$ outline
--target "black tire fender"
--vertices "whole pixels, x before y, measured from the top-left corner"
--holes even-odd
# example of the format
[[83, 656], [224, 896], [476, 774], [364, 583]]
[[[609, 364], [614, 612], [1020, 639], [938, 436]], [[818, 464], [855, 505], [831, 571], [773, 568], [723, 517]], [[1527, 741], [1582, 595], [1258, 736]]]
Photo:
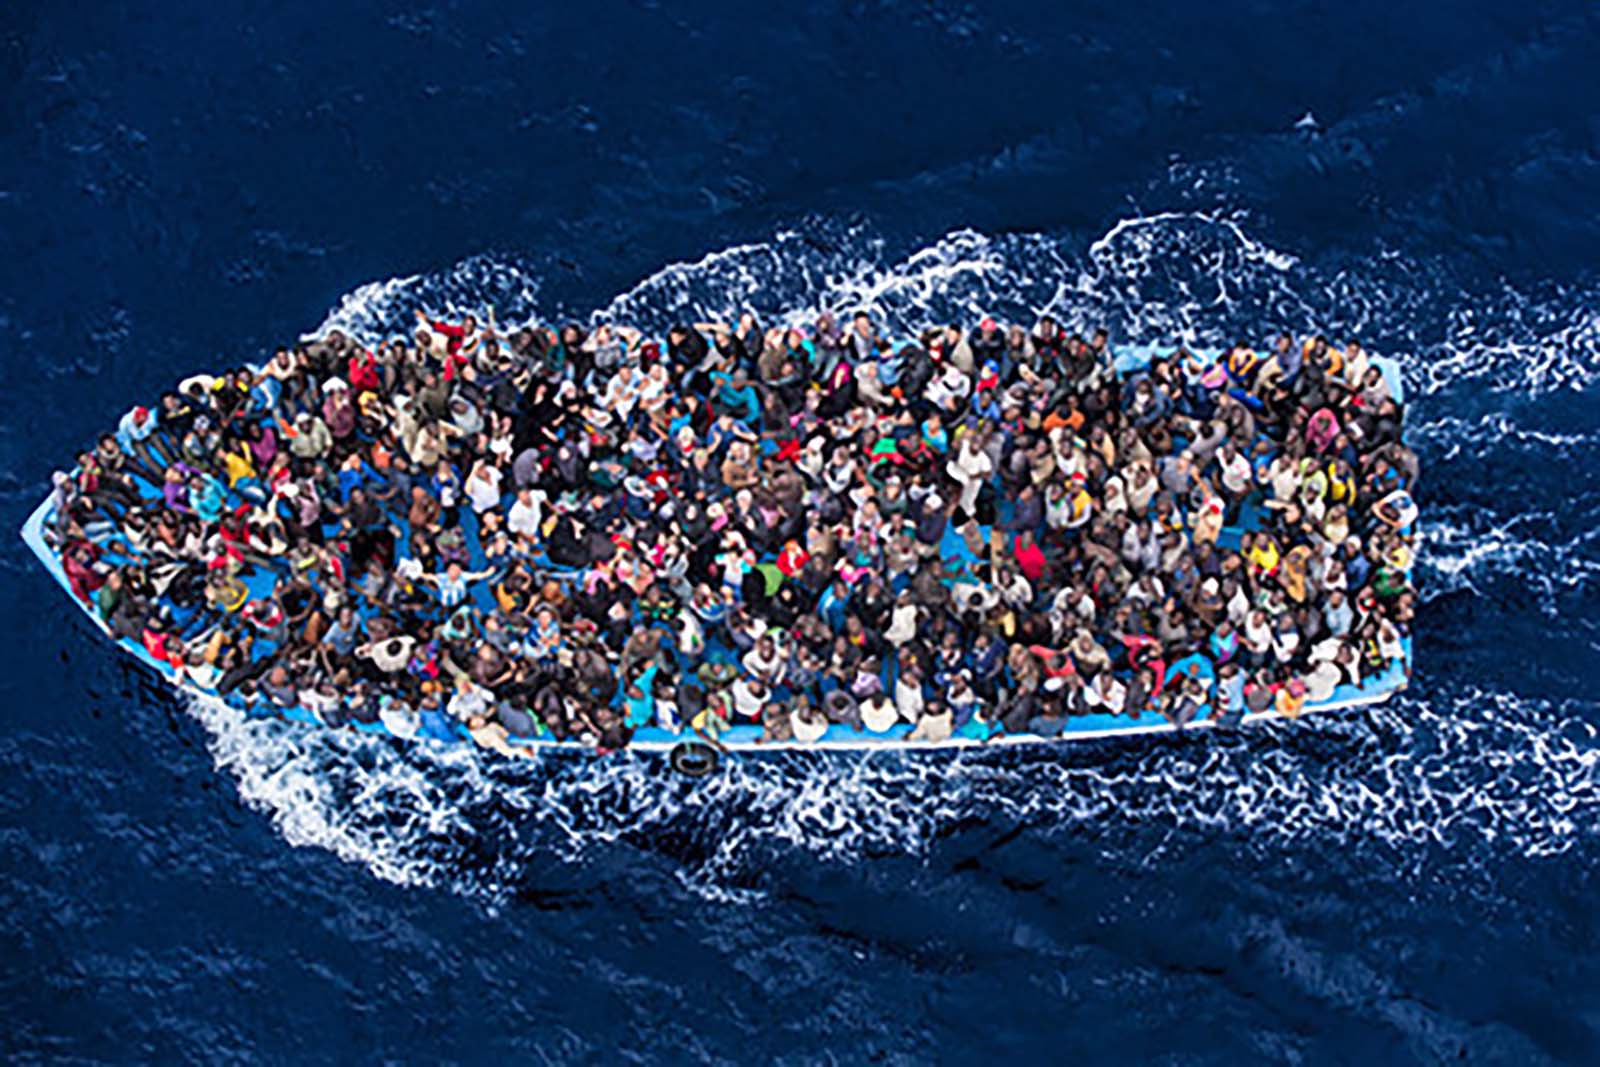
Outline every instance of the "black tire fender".
[[669, 762], [673, 770], [687, 777], [698, 778], [708, 775], [715, 771], [721, 760], [718, 751], [711, 745], [699, 740], [686, 740], [678, 743], [669, 751]]

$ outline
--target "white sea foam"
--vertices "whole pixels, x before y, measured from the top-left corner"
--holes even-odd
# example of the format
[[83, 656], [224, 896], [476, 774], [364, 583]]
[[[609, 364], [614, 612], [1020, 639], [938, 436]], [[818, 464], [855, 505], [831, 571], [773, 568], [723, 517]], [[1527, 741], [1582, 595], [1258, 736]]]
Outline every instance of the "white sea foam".
[[1469, 458], [1480, 456], [1491, 449], [1498, 455], [1513, 450], [1534, 454], [1545, 459], [1589, 459], [1600, 457], [1600, 434], [1550, 432], [1528, 424], [1520, 418], [1503, 411], [1490, 411], [1473, 418], [1464, 418], [1453, 414], [1439, 413], [1430, 418], [1407, 421], [1406, 438], [1413, 448], [1425, 449], [1435, 462], [1447, 462], [1465, 454]]
[[1580, 390], [1592, 384], [1600, 364], [1600, 320], [1593, 294], [1560, 292], [1542, 300], [1532, 300], [1508, 286], [1487, 299], [1466, 301], [1450, 309], [1441, 336], [1431, 347], [1430, 358], [1420, 361], [1415, 371], [1430, 391], [1485, 385], [1497, 391], [1533, 393]]
[[556, 754], [524, 764], [486, 758], [470, 751], [252, 720], [218, 702], [194, 701], [192, 711], [207, 728], [217, 764], [235, 776], [244, 801], [269, 815], [289, 844], [320, 847], [399, 884], [429, 884], [497, 899], [558, 860], [577, 865], [615, 847], [665, 853], [687, 886], [709, 894], [759, 894], [765, 865], [782, 849], [799, 849], [823, 862], [846, 863], [884, 853], [919, 856], [950, 831], [976, 821], [1112, 843], [1130, 830], [1235, 835], [1269, 848], [1298, 840], [1381, 847], [1420, 866], [1433, 848], [1499, 848], [1530, 856], [1560, 854], [1592, 834], [1600, 816], [1600, 739], [1577, 705], [1561, 707], [1463, 686], [1428, 704], [1409, 698], [1370, 712], [1142, 746], [1113, 745], [1050, 756], [1002, 753], [757, 756], [730, 760], [708, 780], [677, 780], [659, 757], [625, 755], [607, 760]]
[[[973, 821], [1027, 823], [1032, 832], [1110, 838], [1127, 829], [1242, 836], [1267, 848], [1294, 841], [1386, 847], [1403, 862], [1420, 863], [1437, 847], [1496, 847], [1535, 857], [1566, 852], [1600, 825], [1594, 710], [1429, 679], [1381, 709], [1200, 738], [1080, 745], [1034, 753], [802, 754], [733, 759], [707, 780], [676, 779], [657, 756], [554, 753], [518, 763], [447, 748], [251, 720], [216, 702], [195, 702], [217, 763], [292, 844], [324, 848], [392, 882], [447, 886], [495, 900], [559, 860], [576, 870], [601, 850], [623, 848], [664, 854], [688, 887], [708, 896], [741, 898], [762, 891], [761, 873], [779, 849], [842, 864], [879, 854], [925, 855], [941, 837]], [[1049, 311], [1073, 328], [1108, 324], [1120, 338], [1218, 344], [1278, 328], [1341, 330], [1403, 360], [1423, 462], [1454, 459], [1463, 434], [1522, 463], [1581, 455], [1595, 438], [1464, 406], [1485, 390], [1534, 396], [1587, 387], [1594, 377], [1597, 322], [1586, 294], [1561, 293], [1541, 302], [1508, 290], [1472, 298], [1450, 289], [1437, 270], [1388, 254], [1327, 274], [1253, 236], [1242, 215], [1175, 213], [1124, 220], [1088, 244], [1037, 235], [988, 236], [964, 229], [907, 252], [862, 229], [813, 224], [659, 270], [591, 316], [659, 330], [673, 320], [727, 318], [752, 308], [769, 324], [816, 308], [869, 309], [897, 331], [980, 314], [1023, 318]], [[1424, 588], [1476, 591], [1503, 576], [1549, 575], [1543, 611], [1574, 588], [1587, 593], [1598, 568], [1592, 534], [1554, 534], [1549, 512], [1516, 513], [1516, 502], [1472, 507], [1446, 499], [1426, 516], [1420, 560]], [[376, 282], [346, 296], [318, 330], [341, 328], [369, 342], [410, 328], [413, 309], [449, 315], [495, 307], [503, 324], [568, 318], [567, 308], [539, 308], [540, 281], [520, 265], [478, 256], [442, 274]]]
[[469, 312], [483, 317], [493, 309], [498, 324], [513, 327], [534, 320], [541, 286], [539, 278], [517, 262], [479, 255], [465, 260], [438, 274], [399, 277], [365, 284], [345, 295], [309, 336], [322, 336], [337, 329], [370, 345], [393, 336], [408, 335], [416, 328], [414, 312], [420, 309], [433, 316], [456, 318]]
[[1552, 510], [1533, 509], [1501, 512], [1474, 505], [1444, 505], [1433, 507], [1423, 523], [1418, 557], [1419, 565], [1418, 582], [1424, 602], [1463, 590], [1484, 593], [1496, 582], [1535, 592], [1540, 611], [1549, 619], [1559, 618], [1564, 598], [1577, 593], [1592, 594], [1600, 589], [1600, 528], [1589, 526], [1566, 538], [1552, 535], [1563, 526], [1562, 517]]

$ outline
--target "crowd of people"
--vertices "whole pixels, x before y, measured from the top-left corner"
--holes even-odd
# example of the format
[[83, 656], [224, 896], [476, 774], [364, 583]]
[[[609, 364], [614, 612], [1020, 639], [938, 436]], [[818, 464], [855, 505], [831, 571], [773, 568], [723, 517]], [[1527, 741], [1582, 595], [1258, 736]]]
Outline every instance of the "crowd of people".
[[199, 688], [251, 708], [477, 744], [515, 756], [548, 739], [619, 749], [643, 726], [717, 743], [733, 725], [756, 727], [760, 744], [885, 735], [920, 741], [1058, 735], [1083, 715], [1126, 724], [1284, 714], [1404, 669], [1414, 597], [1409, 580], [1416, 456], [1402, 442], [1402, 406], [1361, 346], [1283, 335], [1262, 351], [1241, 344], [1210, 361], [1182, 348], [1120, 372], [1104, 330], [1080, 337], [1045, 316], [1030, 328], [984, 320], [891, 340], [867, 313], [765, 329], [755, 319], [677, 324], [656, 340], [622, 324], [498, 329], [492, 319], [433, 320], [419, 313], [415, 332], [369, 347], [338, 331], [275, 351], [263, 365], [192, 377], [124, 418], [57, 477], [51, 534], [72, 589], [111, 629]]

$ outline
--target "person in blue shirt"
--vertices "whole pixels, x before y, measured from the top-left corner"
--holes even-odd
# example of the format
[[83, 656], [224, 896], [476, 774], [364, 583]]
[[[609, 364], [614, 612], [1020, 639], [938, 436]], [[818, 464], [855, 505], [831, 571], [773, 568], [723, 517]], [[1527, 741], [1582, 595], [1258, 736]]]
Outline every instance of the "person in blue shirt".
[[1208, 648], [1213, 662], [1219, 664], [1225, 663], [1231, 660], [1237, 652], [1239, 641], [1238, 635], [1228, 618], [1222, 618], [1207, 639]]
[[838, 633], [842, 631], [848, 614], [850, 595], [849, 585], [841, 578], [836, 578], [824, 591], [818, 602], [817, 611], [833, 632]]
[[159, 422], [156, 413], [143, 406], [136, 406], [126, 413], [119, 422], [116, 434], [118, 444], [126, 454], [133, 454], [134, 444], [148, 440], [156, 431]]
[[992, 422], [998, 422], [1002, 414], [998, 390], [991, 388], [980, 388], [974, 392], [971, 403], [972, 409], [977, 415]]
[[881, 352], [877, 361], [877, 368], [879, 383], [886, 389], [892, 389], [899, 384], [904, 365], [904, 357], [900, 346], [893, 346]]
[[555, 659], [561, 646], [561, 632], [560, 625], [553, 611], [545, 607], [540, 609], [526, 636], [524, 647], [525, 655], [537, 662], [549, 662]]
[[341, 502], [349, 503], [351, 492], [358, 488], [364, 488], [375, 479], [359, 452], [353, 452], [339, 467], [338, 480]]
[[159, 420], [156, 412], [142, 406], [135, 406], [119, 420], [115, 436], [118, 447], [130, 463], [137, 466], [139, 474], [153, 483], [159, 484], [162, 472], [174, 461], [163, 450], [161, 441], [157, 434]]
[[1243, 717], [1245, 713], [1244, 690], [1246, 681], [1244, 672], [1237, 663], [1228, 662], [1222, 665], [1218, 671], [1218, 698], [1222, 708], [1222, 714], [1219, 720], [1219, 725], [1228, 726], [1236, 725]]
[[333, 624], [323, 636], [323, 643], [341, 656], [350, 656], [355, 647], [362, 639], [362, 622], [352, 607], [347, 605], [341, 608]]
[[981, 631], [975, 640], [971, 655], [971, 664], [974, 688], [983, 696], [991, 701], [995, 699], [1005, 671], [1007, 646], [999, 637]]
[[442, 574], [421, 576], [422, 580], [430, 582], [436, 586], [441, 604], [447, 610], [452, 611], [466, 600], [469, 590], [469, 583], [490, 577], [493, 572], [489, 570], [466, 572], [460, 563], [452, 561], [446, 567]]
[[647, 724], [655, 718], [656, 711], [653, 690], [654, 679], [659, 669], [659, 664], [653, 662], [641, 672], [635, 680], [625, 686], [622, 697], [626, 712], [626, 724], [631, 728], [636, 728]]
[[210, 474], [198, 474], [190, 479], [190, 505], [198, 516], [206, 523], [216, 523], [226, 508], [226, 491], [221, 481]]
[[1281, 334], [1275, 344], [1275, 355], [1280, 373], [1279, 384], [1285, 388], [1293, 388], [1303, 368], [1303, 351], [1288, 334]]
[[457, 526], [459, 519], [459, 507], [463, 492], [463, 483], [458, 469], [447, 460], [440, 460], [429, 480], [429, 488], [432, 496], [440, 503], [443, 525], [450, 527]]
[[1352, 538], [1345, 545], [1340, 557], [1344, 566], [1348, 589], [1358, 589], [1365, 585], [1372, 570], [1372, 564], [1361, 550], [1359, 542]]
[[718, 407], [746, 425], [756, 423], [760, 413], [760, 404], [758, 392], [750, 383], [743, 371], [736, 371], [731, 375], [720, 372], [712, 375], [713, 381], [718, 385], [717, 400]]

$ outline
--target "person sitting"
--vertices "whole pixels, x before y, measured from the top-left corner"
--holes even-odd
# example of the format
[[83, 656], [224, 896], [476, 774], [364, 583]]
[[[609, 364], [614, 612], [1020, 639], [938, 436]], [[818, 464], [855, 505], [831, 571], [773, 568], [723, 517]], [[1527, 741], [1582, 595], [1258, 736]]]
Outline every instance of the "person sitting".
[[[1071, 336], [1056, 323], [943, 325], [894, 341], [865, 314], [765, 330], [747, 313], [737, 327], [674, 325], [662, 346], [628, 326], [496, 329], [423, 317], [415, 334], [368, 346], [338, 331], [273, 354], [265, 369], [196, 377], [83, 450], [75, 473], [53, 480], [51, 530], [67, 582], [119, 638], [134, 641], [188, 684], [283, 712], [297, 706], [329, 725], [357, 724], [521, 754], [533, 735], [621, 748], [641, 729], [685, 730], [715, 743], [731, 722], [759, 724], [764, 743], [832, 743], [828, 725], [884, 739], [907, 729], [918, 742], [1067, 733], [1084, 714], [1137, 717], [1152, 709], [1180, 728], [1216, 708], [1225, 722], [1273, 709], [1292, 717], [1350, 687], [1407, 674], [1417, 457], [1398, 442], [1403, 406], [1359, 343], [1278, 337], [1267, 360], [1240, 344], [1213, 363], [1186, 349], [1121, 374], [1103, 332]], [[1203, 673], [1168, 676], [1168, 663], [1194, 656], [1216, 671], [1215, 694]]]

